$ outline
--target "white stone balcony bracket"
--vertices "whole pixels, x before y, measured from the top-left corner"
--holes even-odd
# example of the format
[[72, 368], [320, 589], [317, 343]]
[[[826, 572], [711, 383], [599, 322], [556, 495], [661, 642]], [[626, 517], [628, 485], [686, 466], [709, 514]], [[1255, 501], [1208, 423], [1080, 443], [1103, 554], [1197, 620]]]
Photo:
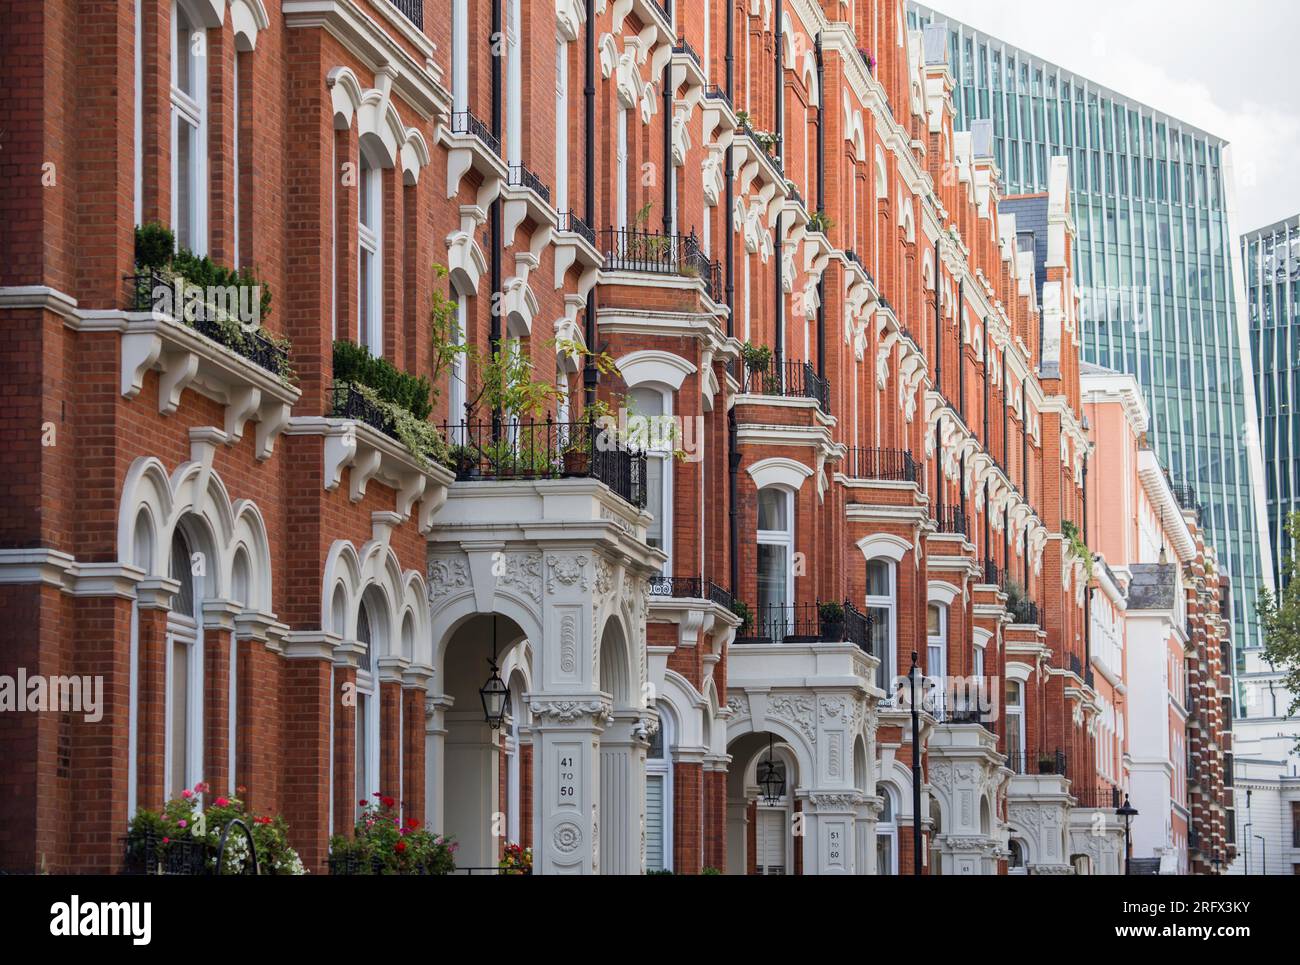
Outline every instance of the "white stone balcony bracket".
[[113, 312], [103, 318], [87, 316], [85, 322], [101, 329], [108, 320], [121, 334], [121, 395], [134, 399], [141, 391], [146, 371], [159, 371], [159, 411], [169, 416], [177, 411], [183, 392], [188, 388], [225, 406], [224, 425], [228, 445], [238, 444], [249, 421], [257, 422], [256, 458], [269, 459], [276, 438], [301, 394], [300, 390], [250, 360], [208, 338], [164, 313], [156, 311], [147, 313]]
[[434, 514], [445, 500], [448, 488], [455, 476], [446, 468], [429, 463], [412, 455], [403, 444], [366, 424], [346, 419], [307, 416], [293, 418], [287, 431], [294, 435], [323, 435], [324, 490], [332, 492], [341, 486], [344, 468], [349, 470], [349, 500], [355, 504], [363, 500], [371, 481], [377, 481], [395, 491], [394, 511], [401, 522], [417, 514], [421, 533], [427, 534]]
[[508, 179], [508, 168], [505, 161], [486, 144], [471, 133], [454, 133], [449, 125], [438, 127], [439, 140], [447, 150], [447, 198], [453, 198], [458, 194], [463, 177], [471, 170], [478, 170], [483, 178], [476, 201], [485, 210]]
[[504, 244], [507, 248], [513, 245], [518, 230], [526, 219], [531, 219], [535, 226], [533, 236], [543, 235], [542, 246], [549, 242], [550, 232], [554, 231], [558, 223], [557, 213], [548, 201], [531, 188], [520, 185], [501, 184], [500, 195], [504, 202], [502, 215]]

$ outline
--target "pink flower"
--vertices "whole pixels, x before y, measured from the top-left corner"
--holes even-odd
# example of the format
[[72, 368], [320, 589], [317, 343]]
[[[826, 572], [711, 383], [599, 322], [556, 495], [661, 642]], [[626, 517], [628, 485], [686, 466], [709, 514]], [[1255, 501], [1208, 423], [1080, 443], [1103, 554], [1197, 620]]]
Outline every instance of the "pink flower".
[[188, 789], [184, 789], [181, 793], [182, 798], [187, 799], [187, 800], [193, 796], [194, 792]]
[[179, 819], [177, 823], [180, 828], [187, 828], [188, 824], [187, 820], [183, 819]]
[[215, 802], [215, 806], [222, 807], [229, 805], [229, 799], [222, 797], [218, 797]]

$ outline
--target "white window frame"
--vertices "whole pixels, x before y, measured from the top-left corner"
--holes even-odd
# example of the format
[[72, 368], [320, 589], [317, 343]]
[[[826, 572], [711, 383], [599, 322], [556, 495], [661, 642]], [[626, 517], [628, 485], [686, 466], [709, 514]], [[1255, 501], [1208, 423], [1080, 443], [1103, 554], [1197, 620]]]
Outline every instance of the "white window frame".
[[[865, 562], [868, 567], [875, 562], [886, 566], [889, 586], [889, 594], [884, 596], [867, 594], [864, 599], [869, 614], [872, 609], [883, 609], [888, 611], [889, 627], [889, 638], [886, 645], [886, 653], [877, 655], [880, 659], [880, 678], [887, 695], [891, 695], [890, 685], [897, 672], [897, 563], [889, 557], [876, 556]], [[868, 589], [870, 584], [867, 580]]]
[[[448, 398], [448, 423], [453, 426], [459, 426], [466, 422], [467, 418], [465, 407], [467, 400], [468, 361], [464, 352], [458, 352], [453, 357], [449, 375]], [[459, 346], [466, 344], [468, 321], [468, 297], [453, 283], [451, 293], [456, 305], [454, 312], [454, 332], [455, 344]], [[454, 428], [448, 441], [454, 445], [466, 443], [465, 430], [458, 428]]]
[[878, 820], [876, 826], [876, 848], [872, 855], [879, 873], [879, 844], [881, 837], [890, 841], [890, 867], [884, 873], [895, 877], [899, 874], [898, 803], [900, 799], [888, 785], [877, 785], [878, 796], [886, 800], [890, 813], [890, 820]]
[[[1028, 767], [1025, 757], [1026, 734], [1025, 729], [1026, 720], [1025, 709], [1025, 687], [1024, 682], [1010, 677], [1006, 682], [1006, 687], [1014, 687], [1018, 695], [1018, 702], [1013, 704], [1006, 700], [1004, 688], [1003, 700], [1004, 704], [1003, 713], [1009, 718], [1013, 716], [1017, 717], [1019, 721], [1018, 732], [1018, 747], [1008, 749], [1019, 754], [1020, 766], [1028, 773]], [[1009, 733], [1009, 726], [1005, 729]]]
[[[362, 668], [359, 663], [356, 673], [356, 690], [357, 696], [356, 721], [358, 725], [364, 720], [365, 725], [364, 744], [366, 756], [364, 775], [367, 786], [358, 792], [358, 800], [371, 801], [375, 792], [393, 794], [400, 789], [384, 789], [380, 787], [381, 773], [379, 757], [380, 751], [380, 692], [376, 662], [376, 652], [382, 652], [382, 632], [377, 633], [375, 614], [363, 596], [358, 605], [357, 641], [367, 648], [366, 658], [370, 665], [370, 670]], [[362, 607], [368, 612], [367, 623], [370, 638], [367, 642], [360, 639], [361, 613]], [[354, 761], [354, 773], [361, 774], [358, 762]], [[356, 807], [359, 814], [361, 805]], [[354, 747], [357, 742], [354, 734]]]
[[616, 130], [616, 145], [615, 228], [626, 229], [628, 224], [628, 111], [620, 107], [617, 109]]
[[452, 0], [451, 9], [452, 40], [451, 45], [451, 91], [453, 99], [453, 111], [458, 112], [468, 111], [469, 65], [468, 13], [468, 0]]
[[568, 42], [561, 37], [557, 37], [556, 46], [556, 78], [555, 97], [556, 123], [555, 127], [556, 147], [555, 205], [558, 212], [565, 212], [569, 210], [568, 190], [569, 170], [568, 119]]
[[[170, 797], [185, 788], [192, 788], [203, 779], [203, 674], [204, 644], [202, 618], [203, 581], [194, 577], [191, 560], [195, 545], [181, 532], [181, 539], [191, 555], [182, 565], [189, 567], [193, 601], [193, 612], [186, 614], [171, 610], [167, 623], [165, 738], [164, 782], [165, 796]], [[173, 659], [177, 643], [187, 648], [186, 741], [185, 775], [179, 779], [173, 772], [174, 731], [173, 724], [174, 695], [173, 680]]]
[[[628, 388], [629, 392], [643, 390], [657, 394], [661, 401], [662, 416], [646, 417], [648, 438], [645, 447], [647, 459], [658, 461], [661, 468], [661, 501], [658, 507], [646, 507], [661, 520], [662, 544], [659, 548], [668, 556], [661, 571], [669, 576], [672, 572], [673, 520], [673, 479], [675, 463], [670, 441], [668, 446], [654, 445], [664, 433], [662, 427], [665, 419], [670, 425], [673, 413], [673, 391], [666, 386], [642, 382]], [[652, 420], [660, 420], [657, 427]]]
[[505, 23], [506, 63], [506, 153], [507, 163], [511, 165], [522, 165], [522, 130], [523, 88], [521, 42], [521, 23], [520, 0], [506, 0]]
[[[772, 490], [782, 495], [785, 501], [785, 512], [787, 525], [785, 530], [768, 530], [756, 528], [756, 544], [761, 545], [771, 545], [785, 548], [786, 606], [791, 607], [795, 601], [794, 580], [795, 522], [795, 492], [786, 486], [774, 485], [759, 490], [759, 500], [765, 491]], [[755, 615], [761, 619], [762, 612]]]
[[647, 752], [645, 767], [648, 790], [651, 777], [662, 777], [661, 787], [663, 798], [662, 810], [663, 816], [663, 856], [662, 869], [670, 871], [674, 870], [673, 855], [674, 796], [673, 779], [673, 745], [674, 732], [670, 713], [660, 703], [659, 708], [660, 732], [664, 756], [660, 758], [651, 758]]
[[[172, 220], [178, 248], [186, 247], [199, 257], [208, 253], [207, 94], [207, 44], [206, 31], [193, 23], [191, 15], [185, 12], [180, 2], [172, 5], [172, 58], [170, 92], [171, 116]], [[180, 212], [181, 202], [179, 188], [181, 178], [179, 145], [183, 126], [193, 138], [189, 159], [187, 177], [190, 187], [188, 218], [190, 236], [182, 238]], [[182, 48], [187, 52], [193, 93], [179, 87], [178, 66]], [[202, 55], [196, 57], [192, 52], [196, 36], [202, 37]]]
[[[927, 676], [933, 679], [937, 677], [939, 686], [935, 689], [934, 714], [937, 720], [944, 720], [946, 713], [944, 683], [947, 674], [948, 658], [948, 605], [931, 599], [926, 607], [936, 607], [939, 614], [939, 634], [934, 636], [929, 634], [927, 612]], [[938, 660], [934, 659], [937, 650]]]
[[[383, 234], [382, 191], [383, 168], [368, 159], [363, 150], [360, 164], [358, 216], [358, 340], [376, 357], [383, 357]], [[372, 224], [362, 221], [362, 192], [369, 208]], [[361, 298], [363, 273], [366, 277], [365, 298]]]

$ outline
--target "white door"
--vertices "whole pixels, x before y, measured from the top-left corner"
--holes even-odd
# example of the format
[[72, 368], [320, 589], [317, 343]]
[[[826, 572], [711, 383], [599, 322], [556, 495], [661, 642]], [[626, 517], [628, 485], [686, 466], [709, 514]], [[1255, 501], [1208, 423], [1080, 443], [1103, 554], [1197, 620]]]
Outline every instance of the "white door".
[[767, 808], [759, 807], [756, 834], [757, 872], [761, 875], [787, 875], [787, 815], [785, 809]]

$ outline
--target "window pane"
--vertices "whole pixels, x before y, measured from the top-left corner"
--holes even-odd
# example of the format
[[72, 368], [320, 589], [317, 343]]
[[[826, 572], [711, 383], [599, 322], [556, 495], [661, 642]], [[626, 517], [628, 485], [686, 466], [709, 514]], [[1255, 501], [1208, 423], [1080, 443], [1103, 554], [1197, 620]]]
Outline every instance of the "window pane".
[[763, 530], [784, 531], [788, 530], [787, 495], [784, 490], [769, 488], [759, 491], [759, 505], [758, 528]]
[[363, 602], [359, 610], [357, 628], [357, 640], [364, 646], [364, 651], [359, 658], [359, 667], [364, 670], [371, 670], [371, 659], [370, 655], [372, 633], [368, 613], [368, 606]]
[[193, 126], [178, 117], [177, 122], [177, 156], [175, 166], [177, 209], [175, 213], [177, 243], [182, 248], [195, 248], [193, 217], [194, 187], [193, 167], [197, 154], [194, 142], [198, 133]]
[[170, 723], [171, 741], [171, 781], [170, 796], [177, 796], [188, 784], [188, 750], [189, 670], [189, 645], [182, 642], [173, 642], [172, 651], [170, 687], [171, 691], [171, 719]]
[[358, 800], [368, 800], [375, 789], [369, 788], [367, 759], [369, 702], [371, 698], [367, 695], [358, 695], [356, 706], [355, 747], [356, 782]]
[[893, 860], [892, 854], [893, 844], [892, 836], [887, 835], [877, 835], [877, 860], [878, 864], [877, 873], [881, 875], [887, 875], [892, 874]]
[[877, 670], [876, 685], [886, 692], [887, 697], [892, 695], [889, 686], [892, 673], [893, 655], [890, 651], [891, 621], [891, 612], [889, 608], [871, 607], [867, 610], [871, 621], [870, 639], [871, 653], [880, 660]]
[[889, 562], [881, 560], [872, 560], [867, 562], [867, 595], [883, 597], [890, 595]]
[[930, 604], [927, 609], [927, 635], [933, 637], [939, 636], [940, 632], [940, 609], [938, 605]]
[[1006, 706], [1011, 707], [1020, 705], [1020, 686], [1017, 682], [1009, 681], [1006, 687]]
[[663, 775], [646, 775], [646, 798], [645, 817], [646, 839], [646, 867], [648, 871], [657, 871], [665, 869], [665, 779]]
[[647, 530], [647, 544], [654, 548], [662, 548], [664, 543], [664, 460], [652, 457], [647, 460], [647, 508], [652, 515], [652, 520]]
[[188, 543], [178, 528], [172, 537], [170, 574], [172, 579], [180, 583], [180, 588], [173, 601], [173, 612], [193, 617], [195, 609], [195, 597], [193, 581], [193, 564]]

